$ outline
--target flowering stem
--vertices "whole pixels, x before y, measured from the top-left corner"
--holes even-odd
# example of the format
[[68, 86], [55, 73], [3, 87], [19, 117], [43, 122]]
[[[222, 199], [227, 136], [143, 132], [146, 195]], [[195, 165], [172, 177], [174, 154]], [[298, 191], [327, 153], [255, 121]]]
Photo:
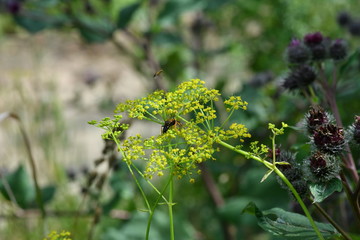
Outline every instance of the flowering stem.
[[324, 238], [315, 223], [308, 210], [306, 206], [299, 195], [296, 190], [290, 182], [280, 170], [275, 166], [274, 171], [283, 181], [289, 188], [293, 194], [303, 210], [311, 225], [315, 231], [319, 238], [319, 239], [324, 240]]
[[237, 148], [227, 143], [220, 140], [218, 143], [223, 146], [240, 154], [246, 157], [246, 158], [250, 158], [260, 162], [270, 169], [272, 169], [284, 182], [289, 188], [302, 208], [311, 225], [316, 233], [318, 235], [319, 239], [324, 240], [324, 239], [321, 233], [315, 223], [308, 210], [306, 206], [297, 192], [293, 186], [289, 181], [283, 174], [276, 166], [276, 165], [264, 160], [259, 157], [252, 154], [246, 151]]
[[154, 213], [159, 201], [163, 196], [163, 195], [172, 179], [172, 176], [170, 176], [168, 181], [162, 191], [159, 195], [152, 207], [150, 213], [148, 220], [146, 232], [146, 238], [144, 239], [148, 240], [149, 238], [151, 224]]
[[170, 177], [169, 193], [168, 208], [169, 212], [170, 230], [170, 240], [174, 240], [175, 238], [174, 229], [173, 212], [173, 187], [174, 187], [172, 171]]
[[272, 164], [269, 162], [265, 161], [259, 157], [252, 154], [248, 152], [237, 148], [227, 143], [220, 140], [221, 141], [218, 141], [219, 144], [225, 147], [242, 155], [246, 157], [246, 158], [250, 158], [264, 164], [266, 167], [271, 168], [272, 168]]
[[[333, 85], [332, 87], [329, 85], [323, 69], [321, 65], [319, 64], [319, 68], [322, 79], [319, 80], [320, 83], [323, 89], [325, 96], [326, 99], [333, 113], [337, 123], [340, 128], [343, 128], [343, 126], [338, 107], [337, 105], [335, 93], [336, 93], [336, 83], [337, 81], [336, 72], [333, 73]], [[355, 182], [359, 182], [359, 177], [349, 145], [346, 143], [345, 147], [346, 155], [347, 159], [343, 159], [345, 166], [350, 172]]]
[[133, 171], [130, 164], [128, 163], [127, 162], [127, 166], [136, 184], [139, 189], [144, 200], [146, 205], [149, 212], [151, 213], [151, 208], [148, 200], [145, 193], [142, 188]]

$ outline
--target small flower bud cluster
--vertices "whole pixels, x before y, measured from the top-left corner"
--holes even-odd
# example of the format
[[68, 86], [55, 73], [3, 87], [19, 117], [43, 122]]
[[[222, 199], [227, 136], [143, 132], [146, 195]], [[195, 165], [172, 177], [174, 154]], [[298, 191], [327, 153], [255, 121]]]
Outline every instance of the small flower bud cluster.
[[48, 234], [48, 236], [43, 240], [72, 240], [71, 235], [71, 233], [66, 231], [56, 232], [58, 231], [52, 231], [52, 232]]
[[340, 39], [332, 40], [330, 38], [326, 38], [319, 32], [308, 34], [301, 40], [297, 39], [292, 40], [287, 49], [286, 54], [286, 58], [290, 68], [290, 71], [287, 77], [283, 80], [282, 86], [286, 89], [291, 91], [297, 89], [305, 89], [315, 81], [317, 77], [317, 73], [313, 67], [315, 63], [316, 63], [330, 59], [337, 61], [344, 59], [347, 55], [347, 49], [346, 42]]
[[340, 163], [339, 156], [344, 150], [346, 142], [344, 130], [331, 122], [333, 122], [332, 117], [321, 108], [311, 108], [305, 116], [307, 130], [314, 150], [310, 157], [305, 160], [304, 164], [305, 172], [307, 173], [307, 177], [311, 182], [320, 183], [325, 183], [338, 176], [340, 169]]

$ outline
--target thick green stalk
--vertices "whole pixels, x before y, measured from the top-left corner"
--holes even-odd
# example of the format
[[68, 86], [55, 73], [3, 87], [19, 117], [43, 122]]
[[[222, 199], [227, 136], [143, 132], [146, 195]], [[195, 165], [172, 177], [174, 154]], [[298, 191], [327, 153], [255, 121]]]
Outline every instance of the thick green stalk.
[[171, 174], [170, 178], [169, 195], [169, 200], [168, 207], [169, 211], [170, 231], [170, 240], [174, 240], [175, 238], [174, 228], [173, 211], [173, 183], [173, 177]]
[[324, 240], [324, 239], [320, 231], [316, 225], [308, 210], [306, 206], [297, 192], [293, 186], [277, 167], [273, 164], [260, 158], [260, 157], [255, 156], [248, 152], [237, 148], [225, 142], [221, 141], [217, 142], [223, 146], [240, 154], [248, 158], [250, 158], [260, 162], [270, 169], [274, 170], [274, 171], [284, 182], [289, 188], [302, 208], [311, 225], [318, 236], [320, 240]]
[[161, 198], [164, 197], [163, 195], [167, 188], [168, 188], [169, 184], [172, 180], [172, 176], [170, 176], [168, 181], [162, 191], [157, 198], [151, 209], [150, 214], [148, 220], [146, 232], [146, 240], [149, 240], [150, 229], [153, 216], [155, 212], [155, 210]]
[[306, 206], [299, 195], [296, 190], [290, 182], [283, 174], [280, 170], [275, 167], [274, 170], [274, 171], [283, 181], [289, 188], [293, 194], [303, 210], [311, 225], [315, 231], [319, 238], [319, 239], [324, 240], [324, 238], [315, 223], [308, 210]]

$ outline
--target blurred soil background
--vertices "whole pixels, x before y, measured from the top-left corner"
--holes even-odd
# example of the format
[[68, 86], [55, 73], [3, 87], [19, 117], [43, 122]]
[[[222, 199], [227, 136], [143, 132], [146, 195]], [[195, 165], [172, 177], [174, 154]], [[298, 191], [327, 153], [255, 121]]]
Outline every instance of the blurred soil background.
[[[3, 112], [7, 111], [17, 113], [21, 113], [20, 118], [24, 123], [29, 135], [39, 169], [43, 176], [47, 179], [54, 175], [54, 163], [60, 163], [69, 168], [89, 167], [89, 163], [101, 153], [102, 141], [99, 137], [101, 131], [87, 124], [89, 120], [98, 119], [111, 114], [116, 103], [139, 96], [146, 92], [142, 77], [134, 71], [128, 61], [118, 53], [116, 48], [112, 44], [86, 45], [74, 34], [64, 34], [48, 31], [33, 36], [25, 33], [15, 36], [1, 39], [0, 50], [0, 73], [1, 95], [0, 108]], [[20, 149], [24, 148], [17, 125], [9, 121], [4, 124], [0, 133], [1, 151], [0, 165], [3, 172], [13, 168], [25, 157]]]

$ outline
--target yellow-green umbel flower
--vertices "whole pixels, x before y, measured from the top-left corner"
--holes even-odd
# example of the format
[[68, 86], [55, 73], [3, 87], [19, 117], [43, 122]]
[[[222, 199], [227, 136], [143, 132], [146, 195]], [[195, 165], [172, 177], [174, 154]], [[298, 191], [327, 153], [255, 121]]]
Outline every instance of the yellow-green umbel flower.
[[[144, 176], [150, 179], [154, 176], [162, 176], [167, 171], [178, 178], [182, 178], [185, 176], [190, 176], [190, 182], [194, 181], [192, 174], [198, 173], [196, 165], [210, 159], [214, 160], [213, 154], [218, 150], [215, 144], [219, 141], [225, 141], [231, 139], [238, 139], [241, 143], [245, 137], [249, 139], [250, 135], [245, 125], [238, 123], [232, 123], [228, 129], [223, 128], [234, 111], [239, 109], [246, 110], [247, 102], [243, 101], [240, 96], [233, 96], [224, 101], [228, 111], [230, 111], [229, 116], [221, 126], [216, 126], [214, 119], [216, 119], [218, 114], [215, 108], [215, 102], [219, 100], [220, 93], [216, 90], [205, 87], [205, 82], [198, 79], [194, 79], [182, 83], [173, 91], [156, 91], [141, 99], [129, 100], [118, 105], [115, 111], [118, 114], [126, 114], [129, 118], [133, 118], [141, 120], [148, 120], [160, 124], [161, 134], [148, 138], [144, 138], [139, 135], [129, 137], [121, 145], [119, 142], [119, 150], [123, 155], [123, 160], [130, 164], [136, 160], [143, 160], [145, 163]], [[114, 124], [108, 118], [105, 123]]]
[[59, 233], [57, 231], [53, 231], [45, 238], [43, 239], [46, 240], [72, 240], [71, 237], [71, 236], [70, 232], [64, 231], [63, 231]]

